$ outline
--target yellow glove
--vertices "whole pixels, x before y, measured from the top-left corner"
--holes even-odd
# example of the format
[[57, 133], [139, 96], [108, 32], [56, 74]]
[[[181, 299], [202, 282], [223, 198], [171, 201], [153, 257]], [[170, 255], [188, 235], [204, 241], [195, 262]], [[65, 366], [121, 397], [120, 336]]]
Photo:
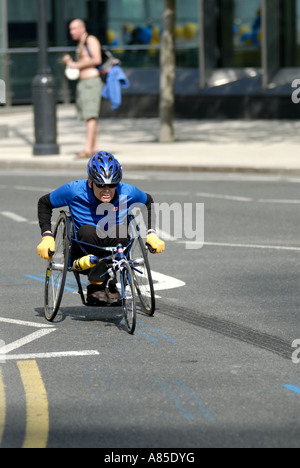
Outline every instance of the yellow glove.
[[158, 238], [158, 237], [155, 233], [151, 233], [147, 235], [146, 242], [150, 247], [151, 248], [150, 251], [152, 253], [162, 253], [165, 249], [165, 242]]
[[42, 242], [38, 245], [37, 250], [38, 255], [43, 259], [48, 260], [50, 260], [51, 256], [49, 255], [49, 251], [53, 253], [55, 252], [55, 242], [54, 238], [52, 234], [45, 234], [43, 237]]

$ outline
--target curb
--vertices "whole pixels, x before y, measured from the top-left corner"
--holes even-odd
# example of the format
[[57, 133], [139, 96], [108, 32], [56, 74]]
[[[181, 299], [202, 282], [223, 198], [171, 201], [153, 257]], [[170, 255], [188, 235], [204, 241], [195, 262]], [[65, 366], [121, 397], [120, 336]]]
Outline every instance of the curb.
[[[281, 168], [240, 166], [208, 165], [185, 165], [149, 164], [127, 163], [123, 163], [122, 166], [125, 171], [151, 172], [155, 171], [166, 172], [175, 172], [190, 173], [194, 172], [229, 173], [254, 174], [264, 174], [283, 175], [287, 176], [294, 175], [300, 175], [300, 168]], [[86, 162], [58, 161], [43, 161], [39, 160], [29, 161], [16, 161], [2, 160], [0, 163], [0, 169], [34, 169], [77, 170], [86, 169]]]

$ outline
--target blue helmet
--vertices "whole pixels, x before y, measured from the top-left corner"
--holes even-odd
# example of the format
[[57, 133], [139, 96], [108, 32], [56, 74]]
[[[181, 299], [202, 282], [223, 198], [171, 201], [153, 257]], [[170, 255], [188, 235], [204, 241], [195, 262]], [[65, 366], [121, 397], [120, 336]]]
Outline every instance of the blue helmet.
[[88, 163], [87, 170], [89, 178], [99, 187], [107, 185], [117, 185], [122, 179], [122, 168], [120, 164], [113, 155], [105, 151], [101, 151], [93, 156]]

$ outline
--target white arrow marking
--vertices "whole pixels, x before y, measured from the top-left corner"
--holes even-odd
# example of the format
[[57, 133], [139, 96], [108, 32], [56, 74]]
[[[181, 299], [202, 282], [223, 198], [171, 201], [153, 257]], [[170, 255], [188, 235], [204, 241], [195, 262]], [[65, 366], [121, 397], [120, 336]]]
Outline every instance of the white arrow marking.
[[0, 354], [6, 354], [25, 345], [42, 337], [54, 331], [55, 331], [55, 327], [50, 329], [43, 329], [35, 332], [23, 338], [11, 343], [1, 348], [0, 349]]
[[29, 221], [25, 218], [17, 214], [8, 211], [5, 211], [1, 212], [1, 214], [6, 217], [13, 220], [14, 221], [20, 223], [27, 222]]
[[0, 322], [26, 326], [29, 327], [41, 328], [41, 329], [22, 338], [4, 346], [0, 347], [0, 363], [10, 360], [42, 359], [67, 357], [86, 356], [97, 356], [101, 353], [95, 350], [73, 351], [54, 352], [19, 354], [9, 355], [8, 353], [45, 336], [56, 330], [53, 325], [39, 324], [34, 322], [24, 321], [14, 319], [4, 318], [0, 317]]
[[158, 282], [154, 284], [154, 287], [155, 291], [165, 290], [182, 287], [186, 285], [186, 283], [178, 279], [158, 272], [152, 271], [152, 275], [153, 281], [157, 281]]

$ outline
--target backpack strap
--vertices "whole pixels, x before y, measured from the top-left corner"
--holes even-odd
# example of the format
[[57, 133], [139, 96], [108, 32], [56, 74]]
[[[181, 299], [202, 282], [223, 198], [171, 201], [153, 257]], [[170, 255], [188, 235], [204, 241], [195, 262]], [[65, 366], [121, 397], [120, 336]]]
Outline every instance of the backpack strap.
[[[114, 58], [111, 52], [108, 50], [104, 51], [101, 47], [102, 63], [99, 67], [99, 69], [103, 67], [107, 68], [111, 68], [113, 65], [118, 64], [121, 62], [119, 60]], [[90, 58], [92, 58], [92, 55], [88, 46], [87, 41], [89, 35], [87, 35], [84, 45]]]
[[[109, 50], [105, 51], [101, 49], [102, 60], [102, 64], [95, 67], [99, 70], [100, 76], [103, 82], [106, 83], [107, 77], [107, 75], [110, 71], [114, 65], [120, 65], [120, 60], [115, 58]], [[87, 35], [84, 45], [90, 58], [92, 58], [92, 55], [88, 46], [87, 41], [89, 35]]]
[[84, 45], [90, 58], [92, 58], [92, 55], [89, 48], [87, 42], [87, 38], [88, 40], [89, 35], [87, 35], [86, 38]]
[[[91, 59], [92, 57], [92, 55], [89, 48], [87, 42], [87, 38], [88, 40], [89, 35], [87, 35], [84, 45], [88, 54]], [[94, 67], [99, 71], [99, 72], [101, 76], [102, 64], [99, 65]], [[102, 61], [103, 59], [103, 52], [102, 54]]]

